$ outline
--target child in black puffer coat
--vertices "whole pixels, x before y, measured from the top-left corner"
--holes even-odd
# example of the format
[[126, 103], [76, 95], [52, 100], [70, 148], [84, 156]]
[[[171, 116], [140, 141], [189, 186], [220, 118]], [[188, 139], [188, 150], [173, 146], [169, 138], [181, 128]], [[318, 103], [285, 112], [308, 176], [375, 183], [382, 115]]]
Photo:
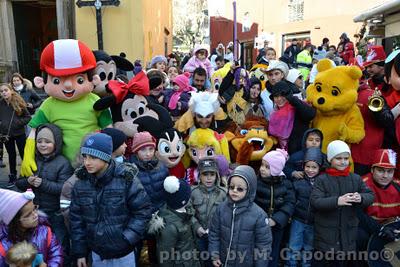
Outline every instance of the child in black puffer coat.
[[260, 169], [260, 174], [257, 185], [257, 190], [255, 202], [268, 214], [273, 238], [271, 255], [268, 267], [273, 267], [278, 266], [280, 245], [284, 232], [284, 230], [288, 222], [294, 211], [295, 203], [295, 195], [291, 181], [287, 179], [282, 171], [285, 165], [287, 158], [287, 152], [280, 149], [268, 153], [263, 157]]

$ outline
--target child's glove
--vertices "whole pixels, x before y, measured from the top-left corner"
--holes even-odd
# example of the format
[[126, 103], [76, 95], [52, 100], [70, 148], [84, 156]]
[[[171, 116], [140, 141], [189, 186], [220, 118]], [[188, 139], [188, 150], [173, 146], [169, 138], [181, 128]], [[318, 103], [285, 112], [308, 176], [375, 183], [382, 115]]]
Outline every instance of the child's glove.
[[378, 234], [378, 236], [386, 240], [387, 241], [392, 242], [399, 238], [398, 234], [395, 233], [395, 228], [393, 226], [387, 225], [389, 226], [383, 226], [380, 230]]
[[37, 171], [37, 166], [35, 160], [35, 140], [31, 138], [26, 139], [26, 144], [24, 150], [24, 157], [21, 166], [21, 175], [25, 177], [27, 177], [32, 176], [35, 171]]

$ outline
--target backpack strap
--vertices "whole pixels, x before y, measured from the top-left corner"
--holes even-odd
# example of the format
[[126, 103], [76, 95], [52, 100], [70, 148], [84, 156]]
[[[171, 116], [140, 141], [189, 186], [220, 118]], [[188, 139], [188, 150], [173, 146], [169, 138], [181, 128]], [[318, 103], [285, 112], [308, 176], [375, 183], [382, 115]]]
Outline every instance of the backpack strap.
[[1, 255], [4, 259], [6, 256], [6, 252], [3, 245], [1, 241], [0, 242], [0, 257]]
[[52, 231], [50, 227], [49, 226], [45, 226], [47, 227], [47, 248], [50, 248], [52, 239]]

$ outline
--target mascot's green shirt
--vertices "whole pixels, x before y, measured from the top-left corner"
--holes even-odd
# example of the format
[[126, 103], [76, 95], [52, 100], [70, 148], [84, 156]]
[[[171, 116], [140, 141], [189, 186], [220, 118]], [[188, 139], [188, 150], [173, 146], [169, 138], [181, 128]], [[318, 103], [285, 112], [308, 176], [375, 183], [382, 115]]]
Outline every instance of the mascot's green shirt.
[[45, 123], [53, 123], [60, 127], [63, 133], [63, 155], [68, 158], [71, 163], [75, 161], [77, 154], [79, 150], [82, 138], [87, 134], [103, 128], [111, 124], [112, 122], [111, 115], [109, 110], [97, 111], [93, 110], [93, 105], [99, 98], [96, 94], [90, 93], [75, 101], [71, 102], [62, 101], [52, 97], [47, 98], [38, 109], [29, 123], [30, 127], [35, 128]]

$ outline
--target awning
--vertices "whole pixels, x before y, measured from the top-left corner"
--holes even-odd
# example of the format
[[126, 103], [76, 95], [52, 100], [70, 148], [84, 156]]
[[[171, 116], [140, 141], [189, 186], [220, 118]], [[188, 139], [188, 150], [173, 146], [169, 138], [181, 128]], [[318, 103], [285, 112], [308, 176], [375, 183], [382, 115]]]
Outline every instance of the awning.
[[364, 11], [360, 14], [353, 18], [354, 23], [355, 22], [363, 22], [376, 16], [379, 15], [391, 13], [398, 11], [400, 11], [400, 0], [392, 0], [377, 6], [376, 6], [368, 10]]

